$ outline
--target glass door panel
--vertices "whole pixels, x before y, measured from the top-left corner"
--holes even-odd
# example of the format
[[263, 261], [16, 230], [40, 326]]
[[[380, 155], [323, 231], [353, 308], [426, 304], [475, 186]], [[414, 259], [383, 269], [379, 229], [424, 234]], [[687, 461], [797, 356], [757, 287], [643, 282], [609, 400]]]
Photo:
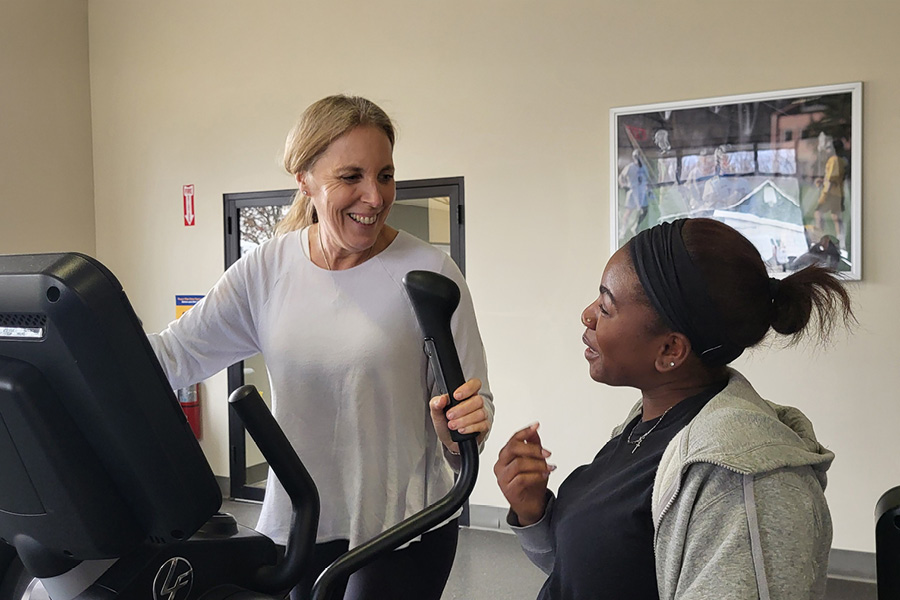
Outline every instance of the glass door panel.
[[451, 251], [450, 238], [450, 198], [446, 196], [433, 198], [415, 198], [396, 200], [386, 223], [397, 229], [403, 230], [442, 249], [449, 255]]
[[[239, 211], [240, 250], [242, 256], [253, 248], [272, 238], [277, 225], [285, 215], [289, 205], [263, 205], [242, 207]], [[258, 447], [251, 437], [245, 431], [245, 486], [264, 489], [268, 472], [268, 466]], [[268, 407], [271, 411], [271, 390], [263, 356], [259, 354], [244, 361], [242, 371], [244, 384], [251, 384], [255, 386]]]
[[[264, 489], [268, 472], [268, 465], [258, 447], [250, 435], [245, 432], [245, 480], [244, 485], [256, 488]], [[270, 411], [272, 407], [271, 402], [271, 389], [265, 363], [261, 353], [243, 361], [243, 370], [244, 384], [254, 385]]]

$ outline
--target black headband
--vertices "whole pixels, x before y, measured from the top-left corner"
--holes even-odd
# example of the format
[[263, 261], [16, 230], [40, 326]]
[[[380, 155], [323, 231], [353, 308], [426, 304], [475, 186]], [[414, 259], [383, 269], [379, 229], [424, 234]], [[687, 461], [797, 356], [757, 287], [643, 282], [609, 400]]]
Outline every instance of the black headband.
[[672, 330], [685, 334], [690, 341], [694, 352], [709, 366], [722, 366], [734, 360], [743, 352], [743, 348], [730, 343], [725, 337], [720, 313], [711, 300], [704, 277], [691, 259], [684, 244], [682, 230], [687, 219], [682, 219], [669, 223], [662, 223], [639, 233], [630, 241], [630, 254], [640, 282], [652, 305]]

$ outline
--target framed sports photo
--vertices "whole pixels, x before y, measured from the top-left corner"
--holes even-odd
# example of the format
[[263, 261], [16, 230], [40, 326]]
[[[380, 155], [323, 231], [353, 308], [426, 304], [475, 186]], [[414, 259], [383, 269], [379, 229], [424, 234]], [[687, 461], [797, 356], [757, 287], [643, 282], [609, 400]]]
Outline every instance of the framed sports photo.
[[757, 247], [772, 276], [785, 276], [810, 264], [825, 264], [843, 273], [849, 279], [861, 279], [861, 183], [862, 83], [853, 83], [618, 108], [610, 110], [611, 150], [611, 238], [614, 251], [638, 232], [661, 222], [686, 217], [706, 217], [719, 220], [739, 230]]

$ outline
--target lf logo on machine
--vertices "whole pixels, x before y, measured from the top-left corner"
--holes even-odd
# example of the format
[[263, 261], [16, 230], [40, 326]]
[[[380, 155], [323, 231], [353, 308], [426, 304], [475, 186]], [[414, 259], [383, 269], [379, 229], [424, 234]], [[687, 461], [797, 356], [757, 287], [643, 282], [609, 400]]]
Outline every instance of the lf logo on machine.
[[191, 565], [186, 559], [179, 557], [173, 557], [164, 563], [160, 568], [154, 580], [153, 587], [153, 596], [155, 600], [182, 600], [187, 597], [190, 592], [193, 581], [193, 570]]

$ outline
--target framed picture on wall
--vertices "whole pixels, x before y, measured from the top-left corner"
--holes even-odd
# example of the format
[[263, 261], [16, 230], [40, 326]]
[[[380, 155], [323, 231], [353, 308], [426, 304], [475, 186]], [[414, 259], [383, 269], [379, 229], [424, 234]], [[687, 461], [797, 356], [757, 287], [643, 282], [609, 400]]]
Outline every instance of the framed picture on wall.
[[686, 217], [709, 217], [726, 223], [742, 232], [757, 247], [771, 274], [779, 278], [813, 263], [829, 265], [852, 279], [861, 279], [861, 183], [862, 83], [853, 83], [611, 109], [611, 238], [614, 251], [638, 232], [661, 222]]

